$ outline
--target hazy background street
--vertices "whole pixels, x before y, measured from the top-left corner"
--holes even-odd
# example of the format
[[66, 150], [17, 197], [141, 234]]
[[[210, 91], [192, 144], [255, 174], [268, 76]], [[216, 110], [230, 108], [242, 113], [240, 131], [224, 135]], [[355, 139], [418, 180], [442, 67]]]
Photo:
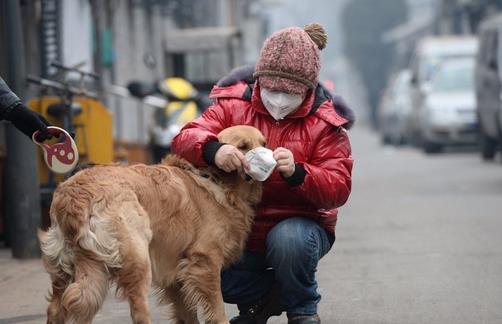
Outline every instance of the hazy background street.
[[[64, 97], [67, 92], [25, 82], [27, 75], [41, 76], [65, 86], [78, 85], [97, 93], [100, 115], [95, 119], [71, 121], [67, 126], [80, 129], [76, 137], [82, 161], [94, 163], [153, 163], [152, 146], [159, 145], [168, 150], [170, 143], [157, 143], [152, 131], [158, 125], [158, 114], [172, 121], [168, 105], [189, 102], [195, 105], [193, 119], [210, 105], [207, 95], [214, 83], [236, 66], [255, 63], [264, 39], [277, 29], [320, 22], [328, 32], [328, 45], [322, 52], [321, 83], [343, 97], [356, 114], [356, 126], [349, 131], [354, 161], [352, 195], [340, 211], [334, 248], [321, 261], [318, 271], [319, 290], [322, 296], [318, 312], [324, 324], [372, 324], [498, 324], [502, 321], [502, 68], [502, 15], [502, 0], [109, 0], [0, 0], [0, 75], [24, 101], [32, 100], [30, 108], [46, 116], [52, 124], [66, 126], [35, 104], [44, 102], [44, 108]], [[52, 178], [39, 153], [26, 138], [16, 143], [16, 130], [2, 122], [0, 126], [0, 189], [0, 302], [0, 323], [45, 323], [46, 299], [50, 281], [41, 263], [35, 232], [40, 226], [49, 226], [47, 213], [51, 194], [60, 179]], [[119, 324], [130, 322], [128, 303], [114, 298], [112, 286], [108, 300], [93, 322]], [[19, 9], [25, 50], [9, 51], [13, 44], [6, 41], [16, 24], [7, 24], [7, 3]], [[198, 97], [175, 99], [158, 85], [174, 76], [182, 77]], [[430, 100], [439, 97], [433, 81], [444, 72], [450, 86], [467, 85], [461, 92], [448, 93], [448, 100]], [[52, 61], [99, 74], [100, 78], [78, 82], [78, 78], [55, 69]], [[481, 116], [486, 107], [497, 113], [484, 120], [499, 121], [499, 137], [489, 139], [483, 130]], [[460, 75], [445, 73], [443, 61], [456, 60], [459, 56], [468, 61], [469, 73]], [[472, 52], [443, 54], [452, 39], [475, 45]], [[165, 309], [157, 307], [153, 292], [150, 301], [154, 323], [164, 323]], [[19, 159], [31, 159], [33, 168], [16, 173], [9, 172]], [[184, 125], [178, 121], [160, 128], [167, 139]], [[146, 96], [136, 96], [128, 86], [135, 82], [150, 91]], [[29, 190], [42, 193], [31, 211], [21, 201], [35, 201], [39, 195], [26, 196]], [[13, 186], [20, 177], [31, 177], [31, 188]], [[480, 98], [485, 90], [495, 99], [489, 107]], [[285, 315], [270, 319], [271, 324], [287, 323]], [[229, 318], [237, 313], [235, 305], [226, 305]], [[440, 45], [427, 47], [427, 38]], [[77, 103], [84, 109], [88, 109], [85, 101]]]

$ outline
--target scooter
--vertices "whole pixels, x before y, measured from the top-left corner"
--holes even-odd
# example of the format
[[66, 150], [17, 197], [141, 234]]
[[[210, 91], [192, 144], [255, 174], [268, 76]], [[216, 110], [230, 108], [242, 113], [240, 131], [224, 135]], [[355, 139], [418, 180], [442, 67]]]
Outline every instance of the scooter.
[[131, 95], [140, 99], [144, 99], [148, 96], [157, 95], [161, 95], [166, 101], [165, 105], [154, 112], [152, 124], [149, 131], [150, 139], [150, 148], [154, 164], [160, 162], [170, 151], [172, 140], [179, 132], [185, 124], [200, 116], [204, 107], [201, 97], [198, 92], [191, 83], [182, 78], [176, 77], [171, 77], [158, 82], [150, 83], [146, 82], [134, 81], [130, 82], [127, 87]]

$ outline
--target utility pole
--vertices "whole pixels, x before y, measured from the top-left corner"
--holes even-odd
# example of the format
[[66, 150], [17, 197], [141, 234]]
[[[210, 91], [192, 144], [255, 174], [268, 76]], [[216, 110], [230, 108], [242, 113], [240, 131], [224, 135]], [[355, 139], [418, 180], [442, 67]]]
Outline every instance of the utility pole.
[[[12, 249], [13, 258], [32, 258], [40, 255], [36, 234], [37, 229], [40, 225], [40, 196], [37, 170], [35, 145], [22, 133], [9, 124], [6, 128], [6, 161], [4, 181], [4, 197], [8, 236]], [[7, 82], [11, 88], [20, 98], [24, 98], [25, 80], [26, 75], [25, 68], [25, 54], [20, 5], [20, 0], [5, 0], [0, 2], [2, 9], [0, 21], [4, 22], [6, 31], [5, 36], [6, 43], [4, 47], [7, 51], [8, 69]]]
[[95, 49], [93, 52], [94, 72], [101, 77], [96, 81], [97, 86], [97, 90], [99, 97], [105, 104], [105, 106], [108, 106], [107, 98], [105, 94], [105, 85], [106, 83], [104, 75], [103, 56], [103, 38], [104, 24], [101, 12], [103, 6], [100, 0], [90, 0], [91, 10], [91, 14], [94, 28], [93, 31], [93, 36], [95, 40]]

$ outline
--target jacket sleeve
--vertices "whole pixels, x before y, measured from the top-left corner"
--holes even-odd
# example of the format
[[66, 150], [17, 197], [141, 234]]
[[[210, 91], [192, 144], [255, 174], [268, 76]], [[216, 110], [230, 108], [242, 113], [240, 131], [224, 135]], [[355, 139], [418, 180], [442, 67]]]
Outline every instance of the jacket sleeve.
[[327, 134], [324, 134], [314, 149], [314, 154], [309, 162], [297, 163], [298, 173], [303, 175], [303, 182], [293, 188], [304, 196], [316, 206], [321, 209], [331, 209], [336, 208], [344, 204], [347, 200], [351, 191], [351, 175], [353, 162], [351, 154], [351, 148], [347, 133], [344, 129], [340, 129], [330, 128]]
[[228, 126], [227, 109], [226, 104], [228, 100], [218, 100], [218, 102], [210, 107], [199, 117], [185, 125], [177, 136], [173, 140], [171, 148], [173, 153], [178, 155], [184, 158], [196, 166], [205, 166], [209, 164], [208, 160], [204, 155], [204, 149], [212, 148], [215, 152], [219, 148], [217, 134], [222, 130]]
[[16, 106], [20, 103], [20, 100], [15, 93], [13, 93], [1, 77], [0, 78], [0, 120], [3, 120], [8, 113]]

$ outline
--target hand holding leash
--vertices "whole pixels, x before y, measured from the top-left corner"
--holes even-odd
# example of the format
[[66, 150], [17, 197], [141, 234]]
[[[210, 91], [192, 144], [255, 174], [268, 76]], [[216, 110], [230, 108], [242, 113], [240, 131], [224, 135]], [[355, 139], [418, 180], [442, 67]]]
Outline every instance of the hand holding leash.
[[33, 134], [38, 131], [39, 133], [39, 139], [43, 141], [51, 137], [47, 130], [47, 128], [50, 124], [46, 121], [44, 117], [29, 109], [23, 104], [19, 104], [11, 110], [5, 117], [5, 119], [10, 121], [13, 125], [27, 136], [31, 138]]

